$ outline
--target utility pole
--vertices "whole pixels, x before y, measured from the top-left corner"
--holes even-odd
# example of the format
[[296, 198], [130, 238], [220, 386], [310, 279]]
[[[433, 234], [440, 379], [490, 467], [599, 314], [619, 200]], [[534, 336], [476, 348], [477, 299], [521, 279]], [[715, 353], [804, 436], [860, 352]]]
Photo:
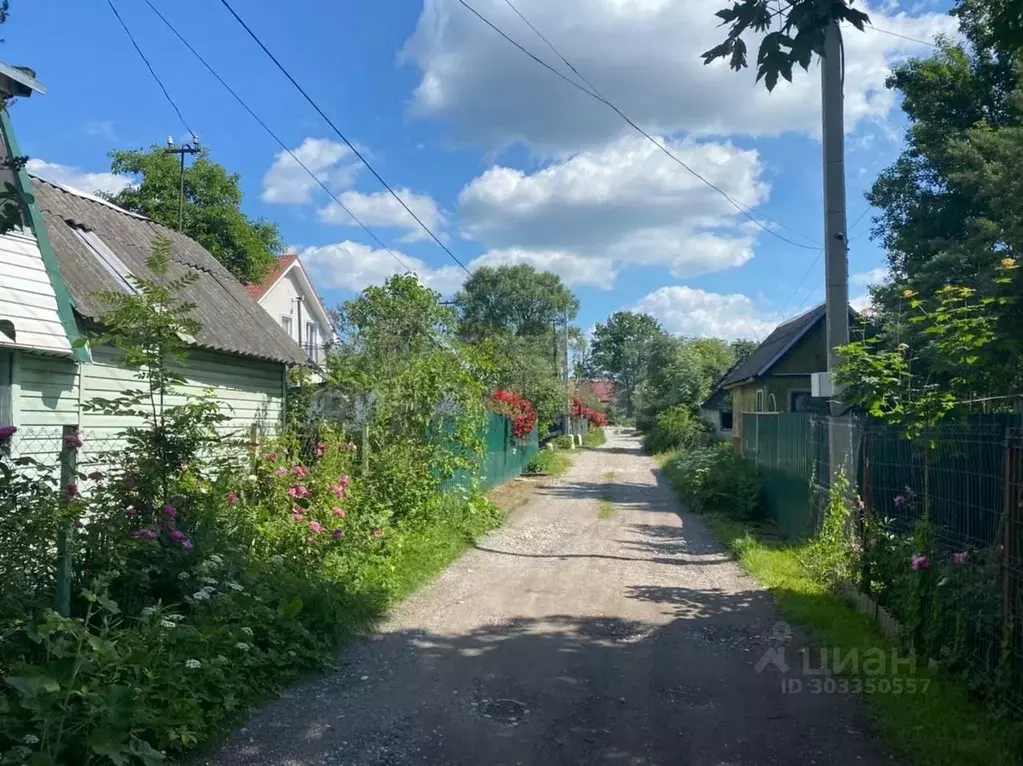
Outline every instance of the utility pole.
[[565, 433], [571, 435], [571, 400], [570, 387], [569, 364], [569, 321], [566, 309], [563, 316], [564, 337], [565, 403]]
[[836, 348], [849, 343], [847, 225], [844, 155], [844, 51], [839, 23], [833, 20], [825, 30], [824, 53], [822, 64], [822, 131], [825, 222], [825, 255], [827, 367], [833, 388], [830, 402], [829, 435], [830, 477], [832, 481], [843, 472], [851, 482], [856, 478], [850, 475], [851, 453], [850, 429], [845, 421], [841, 393], [834, 385], [834, 378], [839, 362]]
[[179, 201], [179, 214], [178, 231], [182, 233], [183, 227], [183, 219], [185, 202], [184, 187], [185, 159], [186, 155], [195, 155], [201, 152], [198, 136], [192, 134], [192, 144], [185, 143], [179, 148], [174, 145], [173, 137], [168, 137], [168, 148], [164, 150], [166, 154], [175, 154], [180, 155], [180, 178]]

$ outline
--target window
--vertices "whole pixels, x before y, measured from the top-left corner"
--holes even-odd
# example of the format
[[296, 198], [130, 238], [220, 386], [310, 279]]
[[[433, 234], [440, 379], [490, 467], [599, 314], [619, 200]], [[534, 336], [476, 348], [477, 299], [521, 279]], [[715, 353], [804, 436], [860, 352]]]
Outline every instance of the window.
[[105, 271], [116, 281], [123, 291], [131, 293], [138, 293], [128, 278], [133, 276], [129, 268], [123, 262], [94, 231], [89, 231], [73, 225], [71, 230]]
[[292, 317], [287, 315], [282, 315], [280, 321], [282, 327], [289, 337], [293, 337], [292, 330]]
[[756, 397], [755, 412], [765, 412], [765, 389], [760, 389], [756, 391]]
[[306, 352], [310, 360], [315, 363], [319, 361], [319, 344], [317, 327], [314, 322], [306, 322], [305, 347]]
[[789, 390], [789, 412], [811, 412], [813, 402], [811, 392], [804, 390]]

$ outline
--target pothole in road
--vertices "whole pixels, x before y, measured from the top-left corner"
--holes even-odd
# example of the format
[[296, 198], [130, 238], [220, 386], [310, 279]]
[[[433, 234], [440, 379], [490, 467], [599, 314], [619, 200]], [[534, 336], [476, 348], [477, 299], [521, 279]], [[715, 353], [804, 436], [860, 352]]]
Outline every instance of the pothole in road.
[[503, 723], [517, 723], [523, 720], [529, 712], [524, 703], [510, 698], [496, 699], [483, 698], [478, 705], [478, 710], [486, 718]]

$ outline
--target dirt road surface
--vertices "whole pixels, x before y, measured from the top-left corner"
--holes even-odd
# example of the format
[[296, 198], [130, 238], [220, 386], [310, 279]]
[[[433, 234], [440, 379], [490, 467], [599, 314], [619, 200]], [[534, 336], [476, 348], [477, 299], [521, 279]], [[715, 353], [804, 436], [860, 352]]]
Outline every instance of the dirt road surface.
[[[377, 766], [396, 764], [506, 764], [510, 765], [585, 764], [733, 766], [749, 764], [891, 764], [870, 729], [863, 701], [848, 694], [783, 693], [784, 678], [802, 679], [801, 634], [788, 636], [767, 594], [726, 555], [696, 517], [684, 511], [651, 458], [641, 453], [638, 439], [626, 431], [611, 431], [607, 446], [579, 454], [566, 477], [542, 490], [508, 522], [391, 615], [376, 633], [344, 651], [337, 672], [294, 689], [265, 705], [207, 763], [223, 766], [325, 764]], [[758, 672], [758, 662], [772, 649], [785, 658], [788, 674], [772, 662]]]

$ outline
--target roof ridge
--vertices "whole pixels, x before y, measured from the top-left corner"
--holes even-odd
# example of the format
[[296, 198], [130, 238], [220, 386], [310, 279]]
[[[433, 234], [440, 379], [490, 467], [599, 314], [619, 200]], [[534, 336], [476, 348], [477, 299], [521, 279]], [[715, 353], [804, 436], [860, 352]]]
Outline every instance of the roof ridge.
[[28, 173], [33, 182], [41, 182], [53, 187], [65, 193], [103, 205], [119, 213], [141, 220], [156, 223], [151, 218], [135, 212], [127, 210], [115, 204], [96, 195], [69, 185], [63, 184]]

